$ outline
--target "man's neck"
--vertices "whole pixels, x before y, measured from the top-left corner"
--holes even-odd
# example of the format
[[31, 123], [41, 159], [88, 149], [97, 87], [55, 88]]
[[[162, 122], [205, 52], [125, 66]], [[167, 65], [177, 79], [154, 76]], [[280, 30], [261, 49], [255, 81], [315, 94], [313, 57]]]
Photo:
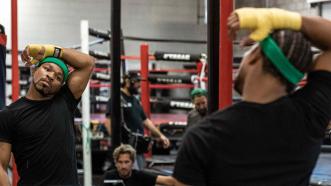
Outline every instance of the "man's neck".
[[128, 96], [132, 96], [128, 90], [127, 88], [121, 88], [121, 90], [124, 94]]
[[287, 95], [286, 88], [278, 79], [269, 77], [263, 77], [265, 78], [260, 78], [258, 82], [256, 81], [247, 82], [244, 88], [242, 99], [245, 101], [259, 103], [263, 104], [272, 102], [282, 97]]
[[123, 179], [127, 179], [131, 177], [132, 175], [132, 170], [131, 170], [128, 175], [120, 175], [119, 173], [119, 177]]

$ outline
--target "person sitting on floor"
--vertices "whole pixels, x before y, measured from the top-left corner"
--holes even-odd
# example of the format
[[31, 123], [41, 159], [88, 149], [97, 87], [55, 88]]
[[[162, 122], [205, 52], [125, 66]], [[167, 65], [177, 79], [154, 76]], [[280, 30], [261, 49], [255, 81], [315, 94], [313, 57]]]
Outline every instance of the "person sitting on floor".
[[174, 181], [171, 176], [153, 175], [144, 171], [138, 170], [133, 169], [133, 165], [135, 160], [136, 154], [135, 149], [131, 146], [126, 144], [122, 144], [114, 150], [113, 154], [113, 158], [115, 162], [116, 169], [111, 170], [105, 173], [103, 181], [103, 186], [109, 186], [111, 182], [117, 181], [125, 184], [125, 186], [153, 186], [156, 184], [166, 185], [169, 186], [174, 185]]

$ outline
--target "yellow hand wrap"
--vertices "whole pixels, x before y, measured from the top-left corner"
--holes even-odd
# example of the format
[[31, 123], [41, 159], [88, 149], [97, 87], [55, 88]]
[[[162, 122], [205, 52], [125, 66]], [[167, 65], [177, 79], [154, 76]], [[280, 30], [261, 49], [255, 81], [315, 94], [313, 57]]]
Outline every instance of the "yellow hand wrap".
[[238, 16], [240, 25], [240, 28], [246, 29], [250, 29], [253, 31], [249, 37], [255, 41], [261, 41], [269, 35], [273, 30], [278, 29], [289, 29], [297, 31], [301, 29], [302, 22], [301, 15], [297, 13], [275, 8], [268, 9], [266, 8], [242, 8], [235, 11]]
[[38, 62], [47, 57], [52, 57], [61, 58], [63, 54], [63, 52], [62, 48], [54, 45], [50, 45], [34, 44], [30, 44], [29, 46], [28, 44], [29, 52], [29, 56], [33, 58], [32, 59], [31, 63], [34, 64], [38, 63]]

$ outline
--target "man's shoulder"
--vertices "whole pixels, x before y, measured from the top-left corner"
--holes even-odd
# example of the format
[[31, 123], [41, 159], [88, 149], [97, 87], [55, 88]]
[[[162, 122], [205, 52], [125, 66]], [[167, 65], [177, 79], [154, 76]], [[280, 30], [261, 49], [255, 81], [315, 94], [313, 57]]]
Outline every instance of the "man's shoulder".
[[189, 111], [188, 115], [189, 117], [193, 117], [200, 114], [198, 112], [196, 109], [191, 109], [193, 110]]
[[[245, 110], [244, 106], [238, 105], [233, 105], [223, 110], [219, 110], [214, 112], [213, 113], [202, 118], [201, 118], [201, 122], [199, 119], [200, 124], [193, 128], [196, 128], [195, 131], [210, 131], [214, 129], [214, 128], [225, 127], [224, 125], [232, 124], [239, 120], [243, 120], [244, 119], [246, 114], [242, 112]], [[198, 112], [193, 110], [192, 110], [190, 115], [188, 115], [191, 119], [195, 119], [199, 117], [201, 117]]]
[[151, 173], [144, 170], [139, 170], [133, 169], [132, 172], [132, 174], [137, 175], [154, 175], [152, 174]]
[[105, 177], [109, 179], [111, 179], [118, 178], [118, 174], [116, 169], [112, 169], [110, 170], [105, 173]]
[[141, 181], [147, 184], [147, 185], [151, 185], [146, 183], [154, 183], [153, 185], [155, 184], [157, 177], [157, 175], [156, 175], [151, 172], [150, 172], [143, 170], [132, 170], [132, 179], [136, 181]]
[[11, 112], [9, 111], [13, 111], [16, 110], [25, 106], [27, 106], [27, 104], [24, 97], [21, 98], [7, 106], [2, 110], [6, 111], [4, 110]]
[[52, 99], [62, 98], [63, 96], [68, 97], [74, 97], [72, 92], [68, 85], [66, 84], [64, 84], [61, 88]]

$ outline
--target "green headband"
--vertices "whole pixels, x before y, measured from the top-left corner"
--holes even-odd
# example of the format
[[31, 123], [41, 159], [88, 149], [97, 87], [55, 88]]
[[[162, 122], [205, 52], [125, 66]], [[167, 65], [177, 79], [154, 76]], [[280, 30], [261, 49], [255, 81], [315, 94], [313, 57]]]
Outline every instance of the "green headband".
[[207, 96], [207, 91], [205, 89], [197, 88], [191, 91], [191, 98], [193, 99], [195, 96], [200, 95]]
[[53, 57], [46, 57], [37, 64], [38, 67], [45, 63], [53, 63], [57, 65], [62, 69], [63, 73], [63, 78], [64, 82], [67, 80], [69, 73], [68, 67], [67, 66], [61, 59]]
[[260, 45], [264, 53], [269, 60], [280, 72], [287, 80], [293, 84], [296, 84], [303, 78], [304, 74], [294, 67], [286, 57], [276, 43], [271, 37], [272, 36], [268, 36], [268, 37], [261, 41]]

